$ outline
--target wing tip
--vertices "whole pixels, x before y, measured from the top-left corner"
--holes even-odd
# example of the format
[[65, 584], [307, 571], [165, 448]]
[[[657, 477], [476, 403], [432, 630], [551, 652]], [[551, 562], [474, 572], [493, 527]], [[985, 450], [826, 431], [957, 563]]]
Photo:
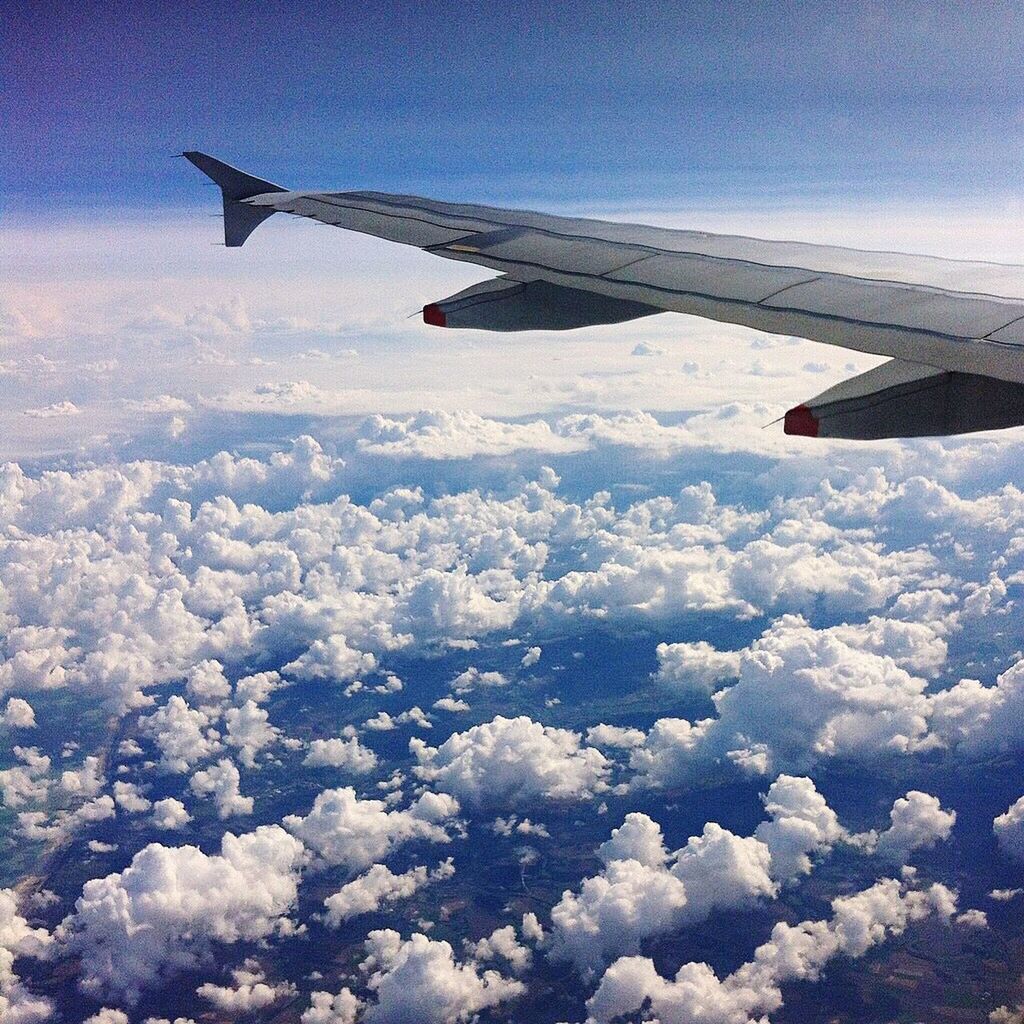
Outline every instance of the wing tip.
[[225, 246], [230, 247], [241, 247], [256, 227], [275, 212], [274, 207], [252, 206], [243, 201], [255, 196], [286, 191], [283, 187], [248, 174], [198, 150], [186, 150], [180, 154], [218, 185], [222, 192]]
[[784, 418], [784, 434], [791, 435], [813, 437], [819, 437], [820, 423], [808, 406], [802, 404], [787, 411]]

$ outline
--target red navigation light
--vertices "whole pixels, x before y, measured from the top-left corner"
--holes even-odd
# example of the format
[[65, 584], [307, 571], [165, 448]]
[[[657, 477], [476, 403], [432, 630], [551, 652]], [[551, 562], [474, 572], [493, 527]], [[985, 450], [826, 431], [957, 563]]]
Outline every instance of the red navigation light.
[[445, 314], [438, 304], [433, 303], [426, 305], [423, 309], [423, 320], [426, 324], [438, 327], [446, 327], [446, 318]]
[[819, 422], [806, 405], [800, 405], [786, 412], [784, 420], [784, 434], [814, 437], [819, 437]]

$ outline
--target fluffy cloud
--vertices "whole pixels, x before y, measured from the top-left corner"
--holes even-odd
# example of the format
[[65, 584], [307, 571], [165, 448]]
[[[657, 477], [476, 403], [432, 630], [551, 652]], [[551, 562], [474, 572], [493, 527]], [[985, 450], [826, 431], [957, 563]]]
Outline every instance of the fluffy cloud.
[[[653, 729], [645, 746], [633, 754], [633, 764], [650, 783], [666, 785], [682, 782], [710, 760], [726, 758], [749, 773], [762, 774], [780, 770], [805, 770], [822, 758], [837, 756], [863, 758], [927, 748], [929, 704], [924, 680], [911, 674], [892, 657], [873, 651], [880, 626], [876, 620], [858, 628], [847, 626], [816, 630], [800, 617], [786, 615], [775, 621], [753, 645], [737, 653], [737, 683], [713, 694], [718, 717], [694, 724], [666, 720]], [[772, 713], [779, 706], [786, 706], [786, 715]], [[906, 656], [915, 661], [916, 649]]]
[[373, 671], [376, 666], [376, 660], [372, 654], [366, 654], [349, 646], [347, 639], [341, 635], [333, 635], [326, 638], [315, 640], [303, 655], [286, 665], [282, 671], [299, 679], [324, 679], [346, 682]]
[[322, 991], [312, 991], [310, 1005], [301, 1015], [301, 1024], [355, 1024], [360, 1010], [363, 1004], [347, 987], [336, 994]]
[[[29, 690], [66, 685], [86, 687], [120, 705], [139, 704], [141, 689], [187, 675], [196, 694], [201, 683], [194, 667], [204, 659], [237, 660], [250, 652], [261, 625], [246, 604], [298, 580], [298, 560], [286, 545], [248, 544], [225, 535], [232, 526], [221, 514], [232, 498], [220, 498], [195, 510], [184, 498], [203, 491], [221, 495], [258, 494], [269, 488], [295, 497], [327, 483], [335, 470], [316, 443], [307, 437], [265, 462], [222, 454], [186, 468], [148, 462], [28, 477], [14, 464], [4, 466], [0, 519], [23, 530], [0, 545], [0, 577], [11, 596], [0, 664], [0, 690]], [[156, 516], [138, 529], [138, 514]]]
[[506, 817], [497, 817], [492, 825], [492, 829], [496, 834], [505, 836], [520, 835], [527, 836], [532, 835], [541, 838], [550, 838], [550, 834], [544, 825], [531, 821], [528, 817], [520, 819], [515, 815], [510, 815]]
[[993, 829], [1000, 845], [1005, 852], [1015, 858], [1024, 860], [1024, 797], [1021, 797], [1004, 812], [996, 817], [993, 822]]
[[223, 758], [214, 765], [193, 775], [190, 781], [190, 789], [198, 796], [212, 796], [215, 802], [219, 818], [224, 819], [237, 815], [247, 815], [252, 813], [254, 801], [252, 797], [242, 796], [240, 792], [240, 774], [238, 769], [230, 759]]
[[123, 399], [123, 406], [131, 411], [147, 413], [190, 412], [192, 408], [190, 404], [183, 399], [167, 394], [162, 394], [152, 398], [142, 399]]
[[41, 419], [74, 416], [79, 415], [81, 411], [71, 400], [64, 400], [44, 407], [25, 409], [24, 414], [29, 417]]
[[1014, 899], [1024, 893], [1024, 888], [998, 888], [992, 890], [989, 894], [990, 898], [998, 902], [1008, 902]]
[[432, 723], [428, 715], [418, 706], [414, 706], [394, 716], [385, 711], [381, 710], [372, 718], [363, 723], [363, 727], [371, 731], [390, 731], [407, 724], [412, 724], [419, 728], [426, 729], [432, 728]]
[[375, 864], [364, 874], [354, 879], [324, 901], [327, 912], [325, 919], [329, 925], [336, 927], [346, 920], [357, 915], [377, 911], [384, 905], [408, 898], [431, 881], [449, 878], [455, 873], [452, 859], [448, 858], [431, 871], [424, 866], [417, 866], [401, 874], [395, 874], [383, 864]]
[[880, 856], [902, 864], [917, 849], [927, 849], [948, 838], [956, 820], [956, 812], [943, 810], [938, 799], [921, 791], [911, 791], [896, 800], [890, 813], [891, 826], [879, 835], [873, 844], [875, 852]]
[[936, 739], [944, 745], [957, 747], [970, 754], [980, 754], [1021, 749], [1024, 732], [1024, 660], [1017, 662], [997, 677], [995, 685], [986, 687], [976, 680], [964, 679], [948, 689], [935, 693], [929, 701], [931, 727]]
[[44, 929], [31, 927], [26, 919], [18, 913], [17, 895], [12, 889], [0, 889], [0, 1018], [7, 1024], [37, 1024], [50, 1019], [55, 1010], [49, 998], [33, 994], [22, 982], [14, 970], [17, 957], [45, 957], [52, 947], [51, 935]]
[[470, 710], [470, 706], [464, 699], [457, 699], [450, 696], [445, 696], [435, 701], [431, 706], [435, 709], [455, 713], [463, 712]]
[[144, 796], [141, 788], [136, 784], [117, 780], [113, 787], [114, 800], [119, 809], [131, 814], [140, 813], [150, 810], [152, 804], [150, 800]]
[[660, 643], [656, 650], [659, 665], [656, 677], [658, 681], [680, 692], [712, 692], [720, 682], [736, 677], [739, 673], [740, 659], [739, 652], [718, 651], [705, 641], [690, 643]]
[[475, 942], [467, 942], [466, 946], [473, 958], [479, 962], [501, 959], [507, 962], [512, 972], [518, 974], [528, 969], [532, 962], [532, 951], [518, 941], [514, 925], [508, 925], [495, 929], [490, 935]]
[[194, 763], [207, 758], [221, 749], [220, 734], [212, 728], [210, 716], [200, 710], [191, 708], [182, 697], [175, 695], [156, 711], [141, 718], [139, 724], [140, 732], [154, 741], [160, 750], [160, 767], [167, 772], [186, 773]]
[[777, 887], [771, 876], [772, 856], [770, 848], [755, 836], [739, 837], [715, 823], [707, 823], [701, 836], [691, 838], [676, 856], [672, 872], [686, 886], [687, 902], [682, 915], [684, 924], [705, 919], [718, 909], [739, 909], [751, 905], [759, 899], [774, 897]]
[[454, 1024], [472, 1019], [481, 1011], [512, 999], [525, 992], [525, 986], [519, 981], [505, 977], [495, 970], [481, 970], [474, 961], [458, 963], [450, 943], [435, 941], [420, 933], [405, 941], [392, 929], [369, 932], [366, 942], [367, 956], [360, 967], [367, 974], [367, 985], [377, 1000], [366, 1008], [364, 1018], [367, 1024], [379, 1024], [386, 1021], [419, 1021], [425, 1024]]
[[532, 912], [528, 912], [523, 915], [521, 925], [521, 929], [524, 939], [536, 945], [540, 945], [546, 940], [546, 936], [542, 927], [536, 915]]
[[271, 670], [244, 676], [235, 683], [235, 698], [237, 702], [242, 703], [251, 700], [257, 704], [264, 702], [272, 693], [283, 685], [279, 672]]
[[755, 835], [770, 851], [770, 872], [773, 878], [785, 882], [809, 873], [812, 868], [812, 856], [826, 854], [835, 843], [847, 837], [847, 832], [840, 824], [836, 815], [816, 789], [811, 779], [782, 774], [774, 781], [764, 798], [765, 808], [771, 819], [758, 825]]
[[346, 739], [336, 738], [312, 740], [309, 750], [303, 761], [304, 765], [312, 767], [325, 766], [344, 769], [357, 774], [363, 774], [373, 771], [377, 765], [377, 758], [374, 752], [360, 743], [357, 737], [353, 736]]
[[265, 973], [256, 960], [247, 960], [242, 968], [231, 970], [233, 985], [223, 986], [208, 982], [201, 985], [196, 989], [198, 995], [212, 1004], [216, 1009], [229, 1013], [246, 1013], [265, 1008], [282, 998], [292, 997], [297, 994], [296, 986], [289, 982], [267, 983]]
[[908, 890], [895, 879], [884, 879], [865, 891], [833, 900], [831, 919], [776, 925], [769, 940], [755, 951], [754, 959], [720, 980], [706, 963], [685, 963], [672, 980], [661, 977], [650, 959], [637, 956], [621, 957], [606, 970], [597, 989], [587, 1004], [590, 1021], [603, 1024], [646, 1008], [663, 1024], [677, 1024], [697, 1020], [711, 1024], [746, 1024], [764, 1020], [782, 1005], [781, 985], [793, 979], [816, 980], [829, 960], [838, 955], [859, 957], [889, 936], [902, 934], [910, 924], [934, 914], [947, 921], [955, 911], [955, 895], [938, 884], [924, 890]]
[[475, 689], [503, 687], [508, 685], [509, 681], [502, 673], [495, 671], [482, 671], [474, 666], [470, 666], [451, 681], [450, 686], [455, 693], [460, 695], [468, 693]]
[[139, 852], [125, 870], [86, 882], [73, 912], [61, 924], [57, 934], [64, 950], [80, 958], [80, 983], [83, 991], [96, 996], [109, 994], [133, 1004], [144, 990], [182, 969], [194, 966], [212, 944], [260, 940], [288, 927], [286, 915], [295, 900], [303, 849], [301, 843], [277, 826], [265, 826], [243, 836], [224, 835], [219, 854], [205, 854], [194, 846], [168, 847], [154, 842]]
[[630, 749], [643, 745], [646, 739], [646, 735], [642, 730], [630, 727], [619, 727], [602, 723], [588, 728], [586, 736], [587, 742], [592, 745], [617, 748]]
[[534, 666], [539, 663], [542, 655], [542, 649], [538, 646], [531, 646], [523, 656], [520, 663], [522, 667], [529, 668]]
[[269, 490], [292, 496], [294, 500], [307, 498], [332, 483], [344, 466], [344, 460], [328, 455], [314, 438], [304, 434], [293, 441], [290, 448], [273, 452], [266, 461], [236, 456], [224, 451], [194, 465], [192, 483], [197, 489], [212, 488], [219, 494], [246, 497], [262, 496]]
[[613, 830], [610, 838], [600, 845], [597, 855], [607, 867], [615, 862], [632, 860], [651, 868], [662, 868], [669, 859], [669, 853], [665, 847], [663, 834], [660, 825], [644, 813], [632, 812], [626, 815], [623, 825]]
[[415, 771], [418, 777], [474, 806], [529, 803], [539, 799], [568, 800], [587, 799], [606, 788], [609, 765], [606, 758], [596, 749], [581, 745], [579, 733], [545, 726], [525, 716], [510, 719], [499, 716], [492, 721], [453, 735], [435, 749], [415, 737], [409, 742], [418, 762]]
[[986, 929], [988, 926], [988, 920], [986, 912], [975, 908], [971, 908], [957, 915], [955, 919], [956, 923], [965, 927], [977, 929]]
[[18, 817], [22, 832], [30, 839], [53, 842], [61, 841], [74, 834], [87, 825], [115, 817], [115, 801], [108, 795], [102, 795], [89, 800], [75, 808], [58, 811], [49, 822], [44, 812], [21, 812]]
[[61, 773], [60, 788], [64, 793], [74, 797], [89, 798], [98, 794], [105, 784], [105, 780], [100, 771], [100, 762], [98, 757], [88, 755], [79, 769], [67, 770]]
[[[689, 485], [675, 495], [639, 500], [617, 511], [605, 492], [575, 503], [556, 495], [557, 476], [549, 470], [504, 499], [469, 490], [427, 500], [417, 488], [395, 487], [364, 507], [336, 493], [343, 460], [329, 455], [312, 438], [302, 437], [264, 461], [221, 453], [189, 466], [144, 462], [30, 476], [14, 464], [2, 468], [0, 520], [21, 530], [0, 542], [0, 580], [10, 597], [0, 657], [0, 690], [22, 692], [58, 686], [86, 687], [118, 706], [139, 706], [145, 688], [185, 678], [189, 709], [209, 718], [190, 727], [180, 706], [164, 714], [193, 735], [189, 766], [201, 759], [234, 666], [285, 648], [299, 652], [285, 668], [293, 676], [350, 683], [369, 673], [394, 649], [511, 628], [522, 619], [538, 633], [569, 621], [660, 620], [697, 611], [744, 615], [818, 605], [829, 611], [858, 616], [902, 601], [900, 614], [834, 637], [850, 646], [887, 654], [908, 671], [932, 675], [945, 654], [944, 640], [922, 623], [935, 615], [912, 595], [934, 594], [934, 558], [922, 548], [887, 551], [850, 525], [850, 505], [881, 485], [867, 480], [856, 495], [827, 493], [758, 511], [720, 504], [709, 484]], [[559, 421], [557, 431], [572, 448], [640, 442], [674, 431], [641, 414], [622, 417], [573, 416]], [[248, 693], [240, 680], [234, 702], [241, 707], [268, 691]], [[925, 500], [906, 488], [882, 504]], [[716, 653], [690, 644], [691, 677], [696, 650], [706, 661]], [[556, 552], [558, 572], [543, 573]], [[410, 432], [402, 428], [394, 439], [404, 444]], [[243, 757], [260, 749], [242, 743]], [[172, 752], [164, 766], [183, 761]]]
[[96, 1013], [85, 1019], [84, 1024], [129, 1024], [129, 1019], [127, 1014], [123, 1011], [113, 1008], [103, 1007]]
[[171, 831], [180, 829], [192, 819], [185, 806], [181, 801], [175, 798], [166, 798], [156, 801], [153, 805], [152, 824], [160, 830]]
[[123, 1011], [113, 1008], [104, 1007], [96, 1013], [85, 1019], [84, 1024], [129, 1024], [129, 1019], [127, 1014]]
[[0, 718], [0, 723], [10, 728], [34, 728], [36, 724], [34, 709], [26, 700], [12, 696], [8, 701]]
[[[709, 761], [727, 760], [749, 774], [767, 774], [780, 770], [805, 770], [823, 758], [841, 756], [856, 759], [948, 749], [969, 756], [1019, 749], [1024, 712], [1024, 660], [999, 675], [991, 687], [969, 678], [936, 692], [928, 692], [925, 676], [935, 673], [946, 659], [946, 645], [934, 626], [873, 617], [863, 624], [813, 629], [803, 618], [785, 615], [775, 621], [752, 646], [725, 655], [738, 681], [712, 695], [718, 716], [694, 723], [672, 719], [660, 719], [631, 760], [644, 781], [658, 786], [685, 783], [696, 770], [707, 771]], [[675, 654], [681, 647], [687, 665], [696, 657], [702, 662], [721, 652], [693, 651], [700, 645], [660, 645], [659, 656], [674, 674], [681, 664]], [[784, 717], [769, 712], [782, 701], [788, 710]]]
[[13, 746], [12, 752], [24, 764], [0, 771], [0, 793], [6, 807], [17, 808], [28, 802], [40, 802], [46, 799], [51, 784], [48, 775], [51, 765], [50, 757], [41, 754], [36, 747]]
[[224, 673], [222, 664], [214, 659], [206, 659], [189, 668], [186, 679], [186, 691], [190, 700], [197, 704], [215, 707], [231, 695], [231, 685]]
[[589, 974], [616, 956], [638, 951], [640, 942], [644, 937], [666, 933], [678, 927], [679, 916], [688, 901], [684, 883], [667, 871], [633, 860], [610, 862], [602, 874], [585, 880], [578, 896], [567, 890], [551, 912], [553, 928], [550, 954], [554, 959], [569, 960], [582, 972]]
[[228, 708], [225, 713], [226, 733], [226, 743], [238, 749], [241, 762], [248, 767], [254, 767], [257, 753], [276, 741], [279, 735], [279, 729], [269, 724], [269, 714], [251, 699], [244, 702], [241, 706]]
[[404, 810], [389, 810], [383, 801], [359, 798], [351, 787], [321, 791], [307, 816], [288, 815], [282, 823], [307, 846], [325, 865], [342, 866], [352, 873], [364, 870], [410, 840], [417, 839], [446, 844], [451, 837], [443, 824], [459, 812], [458, 802], [452, 796], [425, 793]]
[[846, 842], [867, 852], [900, 858], [948, 836], [956, 815], [942, 810], [936, 798], [914, 791], [896, 801], [891, 812], [892, 827], [884, 833], [851, 834], [845, 829], [809, 778], [779, 775], [763, 798], [769, 819], [759, 824], [752, 836], [740, 837], [711, 821], [674, 854], [666, 850], [660, 825], [645, 814], [632, 812], [597, 851], [605, 866], [599, 875], [585, 879], [578, 894], [567, 890], [552, 910], [551, 957], [572, 962], [583, 974], [591, 974], [614, 958], [638, 953], [642, 940], [696, 924], [719, 910], [740, 909], [777, 896], [780, 886], [811, 872], [815, 860], [826, 855], [836, 843]]
[[638, 952], [642, 940], [703, 920], [715, 909], [746, 907], [761, 898], [774, 896], [777, 886], [770, 876], [771, 852], [757, 837], [740, 837], [710, 822], [700, 836], [692, 837], [683, 849], [670, 856], [664, 845], [660, 827], [645, 815], [633, 812], [598, 852], [606, 866], [601, 874], [585, 880], [578, 895], [567, 890], [551, 912], [552, 928], [550, 954], [553, 958], [571, 961], [583, 974], [590, 974], [614, 958]]
[[581, 443], [557, 435], [546, 421], [540, 420], [524, 424], [513, 424], [485, 418], [471, 412], [425, 411], [403, 420], [374, 416], [364, 422], [358, 448], [367, 454], [395, 458], [421, 458], [447, 460], [480, 456], [503, 456], [525, 448], [552, 453], [569, 452], [583, 448]]
[[997, 1008], [990, 1013], [988, 1017], [989, 1024], [1022, 1024], [1024, 1021], [1024, 1002], [1013, 1008], [1004, 1005]]

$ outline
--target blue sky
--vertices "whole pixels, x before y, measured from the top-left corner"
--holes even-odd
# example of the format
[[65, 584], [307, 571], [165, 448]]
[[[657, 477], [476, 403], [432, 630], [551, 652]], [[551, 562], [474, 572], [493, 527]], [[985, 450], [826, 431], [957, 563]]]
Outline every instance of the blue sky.
[[645, 203], [700, 199], [1011, 197], [1019, 194], [1022, 126], [1021, 20], [1017, 5], [873, 4], [444, 4], [281, 4], [9, 4], [2, 77], [7, 142], [0, 154], [0, 181], [9, 211], [193, 205], [199, 183], [168, 156], [185, 147], [200, 146], [293, 187], [372, 187], [504, 201]]

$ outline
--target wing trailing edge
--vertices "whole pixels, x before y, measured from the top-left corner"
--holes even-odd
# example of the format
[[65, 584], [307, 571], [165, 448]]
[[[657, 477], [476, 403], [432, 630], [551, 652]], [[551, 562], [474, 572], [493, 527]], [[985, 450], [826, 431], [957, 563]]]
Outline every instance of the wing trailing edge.
[[894, 359], [837, 385], [785, 413], [784, 432], [791, 435], [869, 440], [949, 435], [1024, 425], [1024, 385], [980, 375], [946, 371], [932, 367]]

